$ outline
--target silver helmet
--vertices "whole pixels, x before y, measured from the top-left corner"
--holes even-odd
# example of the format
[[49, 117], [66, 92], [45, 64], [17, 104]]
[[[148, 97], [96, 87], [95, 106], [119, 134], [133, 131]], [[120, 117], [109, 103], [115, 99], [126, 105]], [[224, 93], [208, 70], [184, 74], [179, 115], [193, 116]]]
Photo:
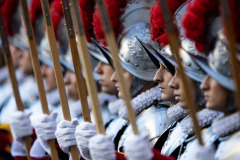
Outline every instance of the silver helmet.
[[[201, 68], [197, 66], [197, 65], [189, 54], [195, 54], [199, 55], [199, 54], [196, 50], [194, 45], [192, 41], [189, 40], [184, 36], [183, 31], [181, 24], [181, 20], [186, 10], [188, 2], [190, 1], [187, 1], [178, 8], [174, 15], [174, 20], [177, 25], [177, 26], [180, 31], [180, 39], [181, 47], [179, 52], [185, 72], [189, 77], [198, 82], [201, 82], [204, 78], [205, 75]], [[169, 45], [164, 46], [159, 52], [159, 49], [149, 44], [147, 46], [146, 43], [144, 49], [159, 61], [159, 62], [173, 74], [175, 73], [173, 66], [178, 67], [176, 60], [170, 49]]]
[[[214, 49], [208, 56], [208, 58], [202, 59], [195, 57], [197, 59], [195, 59], [199, 66], [209, 75], [213, 78], [220, 84], [231, 91], [235, 91], [235, 87], [233, 78], [232, 77], [231, 63], [229, 55], [229, 50], [228, 43], [225, 36], [223, 32], [223, 30], [220, 30], [218, 34]], [[238, 53], [240, 53], [240, 46], [238, 46]]]
[[88, 43], [88, 48], [91, 56], [98, 61], [100, 61], [104, 63], [112, 66], [113, 67], [112, 63], [109, 58], [105, 58], [109, 56], [104, 56], [104, 53], [105, 55], [107, 51], [104, 50], [107, 50], [102, 47], [101, 46], [96, 40], [92, 38], [91, 41], [92, 39], [92, 43]]
[[149, 25], [143, 23], [139, 23], [133, 26], [125, 33], [120, 41], [119, 46], [120, 46], [119, 53], [121, 63], [124, 69], [140, 79], [142, 79], [148, 81], [152, 81], [157, 70], [156, 66], [153, 64], [145, 51], [141, 45], [138, 41], [136, 37], [140, 38], [141, 39], [145, 42], [150, 42]]
[[123, 22], [124, 29], [121, 35], [118, 36], [119, 54], [121, 63], [125, 70], [129, 72], [136, 77], [143, 80], [148, 81], [152, 81], [155, 74], [157, 70], [155, 66], [152, 64], [150, 59], [145, 51], [141, 45], [138, 41], [136, 37], [141, 38], [145, 42], [150, 42], [151, 38], [149, 32], [150, 27], [149, 23], [150, 19], [150, 16], [147, 16], [152, 5], [154, 4], [154, 0], [134, 0], [136, 1], [129, 0], [126, 9], [124, 13], [121, 17], [121, 21]]

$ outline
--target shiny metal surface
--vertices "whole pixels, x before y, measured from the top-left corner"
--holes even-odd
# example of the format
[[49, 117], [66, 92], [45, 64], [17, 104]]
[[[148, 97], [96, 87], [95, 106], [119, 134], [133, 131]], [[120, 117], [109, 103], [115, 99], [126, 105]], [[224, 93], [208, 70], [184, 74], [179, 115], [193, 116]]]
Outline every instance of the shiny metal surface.
[[[219, 31], [218, 36], [218, 38], [216, 42], [215, 47], [212, 53], [209, 54], [208, 59], [200, 59], [195, 57], [195, 59], [199, 66], [209, 75], [224, 87], [232, 91], [235, 91], [235, 87], [234, 82], [232, 78], [231, 63], [229, 55], [229, 52], [225, 36], [224, 35], [223, 31]], [[240, 49], [238, 46], [238, 52], [239, 54]]]
[[178, 147], [187, 139], [188, 135], [183, 132], [180, 125], [178, 124], [180, 123], [178, 123], [175, 128], [173, 128], [171, 133], [169, 135], [162, 148], [161, 153], [168, 156], [172, 154], [174, 150]]
[[[193, 140], [186, 145], [186, 148], [184, 152], [180, 157], [179, 160], [191, 160], [195, 159], [193, 157], [193, 153], [195, 153], [195, 151], [194, 151], [197, 147], [199, 144], [198, 140], [195, 137]], [[201, 133], [204, 144], [205, 145], [207, 146], [212, 144], [216, 141], [218, 137], [212, 133], [211, 128], [208, 128], [203, 130], [202, 129]]]
[[220, 145], [219, 145], [215, 155], [215, 159], [224, 160], [237, 160], [237, 155], [239, 159], [240, 149], [239, 145], [240, 143], [240, 131], [239, 131], [235, 133], [230, 136], [227, 140], [220, 143]]
[[143, 23], [139, 23], [130, 28], [124, 35], [122, 39], [120, 39], [119, 48], [119, 55], [121, 63], [125, 70], [126, 70], [132, 74], [140, 79], [142, 79], [148, 81], [152, 81], [157, 70], [155, 66], [151, 61], [149, 57], [139, 42], [136, 37], [137, 37], [146, 43], [150, 43], [149, 25]]
[[[170, 122], [170, 120], [167, 116], [167, 108], [161, 107], [158, 109], [154, 106], [152, 106], [147, 109], [141, 112], [137, 117], [137, 122], [138, 128], [140, 133], [143, 133], [148, 132], [150, 140], [149, 142], [150, 146], [154, 146], [154, 145], [162, 133], [166, 128]], [[129, 125], [124, 132], [120, 139], [118, 146], [118, 151], [123, 152], [125, 151], [124, 147], [125, 145], [125, 141], [128, 136], [133, 134], [131, 125]]]

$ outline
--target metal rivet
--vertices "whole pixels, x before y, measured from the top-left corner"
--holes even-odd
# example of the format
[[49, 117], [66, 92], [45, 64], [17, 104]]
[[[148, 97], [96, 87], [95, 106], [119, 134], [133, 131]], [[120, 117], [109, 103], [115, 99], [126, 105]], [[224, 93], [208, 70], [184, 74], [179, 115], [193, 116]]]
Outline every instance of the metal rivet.
[[128, 59], [125, 61], [130, 62], [130, 60]]
[[135, 67], [138, 67], [138, 65], [139, 64], [135, 63]]
[[144, 65], [144, 69], [147, 69], [149, 67], [145, 66]]

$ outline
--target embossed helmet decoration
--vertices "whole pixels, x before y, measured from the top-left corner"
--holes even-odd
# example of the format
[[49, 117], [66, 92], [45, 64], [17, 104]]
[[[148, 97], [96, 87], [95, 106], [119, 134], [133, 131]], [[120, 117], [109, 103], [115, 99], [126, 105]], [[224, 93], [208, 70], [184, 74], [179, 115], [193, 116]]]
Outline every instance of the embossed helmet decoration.
[[[189, 55], [189, 53], [194, 54], [199, 54], [196, 50], [192, 42], [184, 36], [182, 26], [180, 20], [181, 22], [182, 17], [186, 10], [187, 5], [191, 1], [185, 0], [177, 0], [179, 1], [168, 0], [168, 2], [171, 13], [173, 13], [173, 18], [175, 27], [177, 31], [179, 37], [179, 41], [181, 45], [180, 52], [179, 52], [182, 59], [183, 67], [184, 65], [185, 72], [189, 77], [198, 82], [202, 81], [205, 75], [203, 71], [197, 65]], [[151, 47], [145, 47], [146, 50], [151, 54], [166, 68], [174, 75], [175, 71], [173, 68], [178, 66], [176, 62], [175, 58], [171, 51], [168, 43], [167, 34], [160, 5], [158, 1], [154, 6], [152, 6], [150, 14], [151, 16], [151, 32], [152, 40], [153, 40], [158, 43], [158, 45], [162, 48], [159, 52], [156, 48], [149, 46]]]
[[[220, 84], [224, 87], [231, 91], [235, 91], [235, 87], [234, 82], [232, 78], [231, 63], [229, 55], [229, 49], [225, 34], [224, 33], [224, 27], [221, 22], [220, 13], [221, 15], [220, 5], [218, 0], [214, 0], [209, 3], [205, 0], [199, 0], [192, 3], [198, 3], [198, 5], [194, 4], [189, 7], [183, 20], [183, 25], [187, 36], [194, 41], [196, 47], [199, 51], [204, 53], [208, 58], [201, 58], [194, 56], [196, 61], [203, 70]], [[232, 20], [234, 24], [234, 33], [236, 37], [238, 44], [238, 53], [240, 53], [240, 49], [239, 45], [240, 41], [240, 32], [239, 30], [240, 24], [239, 20], [240, 16], [238, 12], [239, 4], [232, 0], [228, 0], [231, 12]], [[195, 22], [197, 21], [202, 23], [200, 24], [207, 24], [209, 27], [200, 28]], [[196, 27], [194, 26], [198, 27], [193, 30], [192, 27]], [[212, 10], [210, 12], [209, 10], [212, 6]], [[192, 23], [192, 26], [187, 25]], [[196, 18], [191, 18], [194, 16]], [[197, 20], [202, 19], [199, 21]]]
[[[106, 4], [110, 18], [118, 44], [119, 50], [119, 55], [121, 63], [124, 69], [130, 73], [135, 77], [145, 81], [152, 81], [155, 73], [157, 72], [156, 67], [152, 64], [150, 59], [145, 51], [141, 45], [138, 41], [136, 37], [141, 37], [145, 43], [146, 42], [150, 43], [149, 24], [149, 17], [145, 15], [147, 15], [149, 11], [151, 6], [155, 2], [152, 0], [125, 0], [121, 1], [115, 0], [105, 0]], [[98, 9], [94, 14], [94, 19], [93, 23], [94, 27], [94, 31], [99, 42], [100, 42], [104, 45], [106, 45], [100, 19]]]

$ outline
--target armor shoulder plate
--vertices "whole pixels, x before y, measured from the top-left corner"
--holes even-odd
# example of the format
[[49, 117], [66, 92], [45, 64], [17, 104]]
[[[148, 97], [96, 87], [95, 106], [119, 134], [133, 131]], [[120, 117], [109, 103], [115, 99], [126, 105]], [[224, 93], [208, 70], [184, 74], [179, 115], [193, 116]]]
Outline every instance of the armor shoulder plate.
[[[150, 140], [150, 145], [153, 147], [157, 140], [169, 124], [170, 122], [169, 118], [167, 116], [167, 108], [163, 107], [160, 107], [158, 110], [153, 104], [152, 106], [142, 111], [137, 117], [137, 123], [140, 133], [148, 132]], [[118, 146], [118, 151], [120, 152], [124, 152], [125, 141], [127, 137], [131, 134], [133, 134], [131, 125], [129, 125], [124, 132], [120, 139]]]
[[240, 140], [240, 131], [237, 132], [232, 135], [225, 141], [221, 142], [216, 152], [215, 159], [228, 160], [234, 159], [233, 160], [237, 159], [237, 157], [240, 153], [240, 146], [239, 148]]
[[[197, 147], [195, 146], [199, 145], [198, 141], [195, 136], [194, 138], [191, 142], [187, 143], [187, 144], [183, 153], [180, 158], [180, 160], [187, 160], [194, 159], [192, 154], [196, 152], [194, 151]], [[210, 145], [215, 143], [214, 142], [219, 138], [217, 136], [212, 133], [210, 128], [206, 128], [201, 131], [204, 144], [206, 145]]]

